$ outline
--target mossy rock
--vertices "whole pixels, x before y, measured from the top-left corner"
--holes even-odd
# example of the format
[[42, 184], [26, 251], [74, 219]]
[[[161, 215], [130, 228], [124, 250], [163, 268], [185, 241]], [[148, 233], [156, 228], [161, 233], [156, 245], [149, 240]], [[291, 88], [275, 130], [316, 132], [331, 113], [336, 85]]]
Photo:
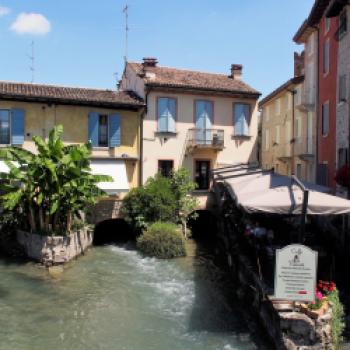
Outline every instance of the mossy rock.
[[184, 237], [180, 231], [177, 226], [171, 223], [164, 222], [157, 222], [148, 227], [148, 229], [137, 239], [137, 246], [142, 253], [149, 256], [156, 257], [162, 259], [167, 259], [186, 256], [186, 249]]

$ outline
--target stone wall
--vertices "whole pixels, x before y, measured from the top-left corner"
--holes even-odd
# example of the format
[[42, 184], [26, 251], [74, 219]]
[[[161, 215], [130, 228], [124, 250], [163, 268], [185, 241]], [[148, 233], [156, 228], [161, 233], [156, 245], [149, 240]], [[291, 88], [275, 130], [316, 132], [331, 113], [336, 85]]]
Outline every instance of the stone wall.
[[112, 219], [116, 219], [120, 218], [120, 210], [122, 202], [122, 200], [111, 197], [106, 199], [101, 200], [95, 205], [91, 208], [91, 217], [88, 218], [88, 221], [93, 224], [97, 224], [103, 221]]
[[21, 231], [17, 231], [17, 242], [23, 247], [25, 252], [28, 257], [49, 266], [52, 265], [61, 264], [67, 262], [84, 253], [88, 247], [92, 245], [93, 235], [89, 230], [81, 230], [68, 236], [45, 236]]

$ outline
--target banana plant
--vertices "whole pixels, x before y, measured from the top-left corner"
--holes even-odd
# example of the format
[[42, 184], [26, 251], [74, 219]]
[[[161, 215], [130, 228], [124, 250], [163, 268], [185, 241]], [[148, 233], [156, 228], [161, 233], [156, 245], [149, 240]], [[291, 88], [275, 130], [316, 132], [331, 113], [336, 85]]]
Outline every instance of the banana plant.
[[0, 172], [0, 190], [2, 194], [0, 198], [0, 205], [6, 210], [22, 216], [25, 223], [24, 229], [45, 234], [70, 234], [74, 218], [80, 218], [80, 213], [86, 211], [88, 207], [96, 203], [99, 198], [107, 194], [96, 185], [100, 182], [108, 182], [113, 180], [110, 176], [91, 174], [90, 162], [91, 152], [91, 144], [65, 146], [62, 141], [63, 127], [59, 124], [50, 132], [47, 142], [39, 136], [34, 136], [33, 139], [36, 149], [34, 153], [19, 147], [11, 147], [0, 150], [0, 155], [9, 169], [8, 173]]

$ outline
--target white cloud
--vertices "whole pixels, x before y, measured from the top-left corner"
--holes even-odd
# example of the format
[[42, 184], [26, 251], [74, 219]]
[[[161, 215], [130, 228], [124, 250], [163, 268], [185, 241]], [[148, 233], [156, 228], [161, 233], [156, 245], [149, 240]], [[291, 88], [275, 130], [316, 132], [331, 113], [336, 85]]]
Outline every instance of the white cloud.
[[50, 32], [51, 28], [51, 24], [46, 17], [40, 14], [34, 13], [22, 13], [18, 15], [15, 21], [11, 26], [11, 30], [12, 30], [19, 34], [27, 34], [44, 35]]
[[10, 9], [6, 7], [0, 6], [0, 17], [4, 16], [10, 13], [11, 11]]

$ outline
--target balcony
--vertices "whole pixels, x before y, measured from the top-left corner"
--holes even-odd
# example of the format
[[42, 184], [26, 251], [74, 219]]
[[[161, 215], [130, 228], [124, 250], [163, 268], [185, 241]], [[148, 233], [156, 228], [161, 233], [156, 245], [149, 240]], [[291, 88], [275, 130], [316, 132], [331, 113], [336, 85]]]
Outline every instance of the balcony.
[[299, 157], [302, 160], [309, 161], [314, 159], [315, 153], [316, 144], [315, 141], [315, 137], [296, 137], [293, 143], [294, 155]]
[[187, 152], [192, 152], [196, 149], [209, 149], [218, 151], [223, 150], [224, 146], [224, 130], [216, 129], [189, 129], [187, 134], [187, 138], [186, 142]]
[[292, 150], [292, 146], [290, 143], [286, 143], [280, 144], [275, 143], [273, 146], [274, 154], [276, 158], [283, 162], [286, 162], [291, 160]]
[[299, 95], [296, 96], [295, 103], [295, 107], [299, 110], [303, 112], [311, 112], [315, 111], [315, 100], [313, 95], [309, 92], [302, 89], [300, 97]]

